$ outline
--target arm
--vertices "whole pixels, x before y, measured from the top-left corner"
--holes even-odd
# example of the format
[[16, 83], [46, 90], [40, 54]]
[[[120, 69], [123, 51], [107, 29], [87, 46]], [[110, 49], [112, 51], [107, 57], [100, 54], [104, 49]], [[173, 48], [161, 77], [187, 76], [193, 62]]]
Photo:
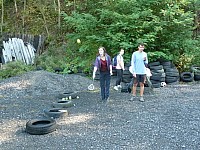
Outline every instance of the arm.
[[92, 77], [94, 80], [96, 72], [98, 68], [98, 58], [96, 58], [93, 71], [93, 75]]
[[136, 77], [135, 71], [135, 67], [134, 62], [135, 61], [134, 58], [135, 57], [133, 52], [132, 56], [131, 63], [133, 74], [134, 77]]
[[111, 57], [109, 57], [110, 64], [109, 68], [110, 66], [110, 75], [113, 75], [112, 70], [112, 66]]

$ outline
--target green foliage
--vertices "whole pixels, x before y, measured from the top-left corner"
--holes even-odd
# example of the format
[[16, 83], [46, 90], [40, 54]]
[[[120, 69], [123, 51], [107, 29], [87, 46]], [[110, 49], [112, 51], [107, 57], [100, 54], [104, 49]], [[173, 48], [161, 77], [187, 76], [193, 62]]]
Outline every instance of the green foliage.
[[46, 70], [50, 72], [55, 72], [55, 69], [58, 68], [62, 69], [63, 70], [65, 66], [66, 60], [65, 61], [66, 54], [64, 45], [63, 47], [59, 47], [59, 48], [55, 46], [54, 47], [54, 43], [51, 43], [51, 44], [46, 52], [45, 52], [41, 55], [36, 58], [35, 62], [36, 66], [39, 66]]
[[4, 65], [4, 69], [1, 69], [0, 74], [0, 80], [15, 76], [20, 75], [26, 72], [30, 71], [34, 69], [34, 67], [30, 65], [26, 65], [24, 62], [18, 61], [12, 61], [14, 62], [10, 62]]
[[[11, 1], [4, 1], [4, 9], [5, 13], [4, 15], [3, 32], [11, 32], [31, 34], [42, 34], [47, 35], [49, 44], [44, 54], [37, 59], [37, 65], [40, 65], [49, 71], [54, 71], [55, 66], [63, 69], [65, 73], [78, 72], [81, 70], [87, 73], [91, 72], [91, 66], [96, 56], [97, 50], [99, 46], [104, 46], [109, 54], [113, 57], [118, 52], [120, 47], [125, 48], [125, 61], [129, 63], [133, 51], [137, 50], [138, 43], [142, 42], [146, 44], [146, 50], [149, 56], [149, 60], [152, 61], [159, 59], [165, 59], [174, 61], [178, 65], [178, 61], [182, 56], [184, 54], [189, 56], [194, 55], [191, 63], [199, 64], [199, 52], [200, 46], [196, 36], [193, 39], [193, 30], [195, 30], [199, 27], [197, 19], [195, 22], [194, 18], [198, 18], [195, 15], [200, 6], [200, 2], [197, 0], [181, 0], [177, 1], [167, 0], [101, 0], [91, 0], [61, 1], [61, 9], [62, 13], [61, 17], [61, 27], [58, 27], [58, 6], [57, 1], [53, 1], [48, 0], [44, 1], [38, 0], [32, 0], [26, 1], [26, 7], [24, 7], [24, 1], [17, 0], [17, 13], [15, 8], [14, 1], [10, 0]], [[76, 42], [77, 39], [81, 39], [81, 44]], [[64, 43], [64, 47], [60, 46]]]
[[[107, 0], [107, 1], [97, 3], [98, 7], [92, 8], [86, 12], [82, 12], [80, 7], [85, 7], [81, 4], [79, 8], [71, 14], [63, 13], [64, 20], [66, 21], [66, 28], [70, 29], [73, 33], [66, 36], [74, 42], [75, 42], [77, 38], [81, 39], [81, 44], [77, 47], [76, 45], [78, 55], [83, 55], [80, 53], [87, 53], [87, 58], [94, 58], [99, 46], [105, 46], [109, 55], [114, 56], [119, 51], [119, 47], [123, 47], [126, 51], [126, 59], [131, 57], [133, 49], [137, 49], [138, 43], [142, 42], [146, 43], [150, 61], [154, 61], [158, 59], [163, 59], [176, 61], [172, 59], [178, 59], [180, 55], [188, 52], [186, 51], [195, 51], [194, 47], [197, 43], [192, 38], [192, 32], [194, 21], [194, 14], [189, 8], [193, 6], [193, 0], [175, 1], [164, 0], [127, 1], [121, 0], [111, 1]], [[91, 7], [91, 0], [86, 4]]]
[[168, 55], [160, 51], [156, 51], [152, 52], [148, 52], [148, 61], [151, 62], [162, 60], [172, 60], [173, 56], [172, 55]]
[[192, 61], [194, 57], [194, 55], [183, 54], [183, 56], [182, 54], [178, 61], [177, 66], [177, 68], [179, 71], [180, 72], [190, 71], [191, 70], [192, 62]]

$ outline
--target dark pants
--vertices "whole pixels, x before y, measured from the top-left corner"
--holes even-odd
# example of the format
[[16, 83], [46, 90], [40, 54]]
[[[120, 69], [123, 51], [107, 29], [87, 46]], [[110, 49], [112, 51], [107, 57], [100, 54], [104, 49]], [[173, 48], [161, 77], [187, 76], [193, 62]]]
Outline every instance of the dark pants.
[[123, 70], [121, 69], [116, 69], [117, 71], [117, 75], [116, 86], [120, 85], [120, 84], [122, 80]]
[[110, 83], [111, 75], [110, 77], [110, 72], [108, 71], [104, 72], [100, 72], [100, 81], [101, 95], [101, 99], [103, 100], [107, 100], [109, 96]]

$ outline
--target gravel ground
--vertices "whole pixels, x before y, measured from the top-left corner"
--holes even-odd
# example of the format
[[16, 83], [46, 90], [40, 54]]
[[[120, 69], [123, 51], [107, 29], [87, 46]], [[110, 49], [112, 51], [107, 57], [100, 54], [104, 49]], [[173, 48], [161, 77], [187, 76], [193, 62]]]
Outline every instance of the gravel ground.
[[[0, 150], [91, 150], [144, 150], [200, 150], [200, 91], [199, 93], [200, 84], [196, 82], [168, 85], [164, 88], [154, 89], [152, 93], [146, 92], [144, 96], [146, 102], [140, 102], [137, 100], [132, 102], [128, 101], [131, 96], [127, 93], [123, 93], [111, 90], [110, 98], [113, 102], [106, 104], [97, 102], [100, 96], [99, 91], [99, 82], [95, 81], [95, 91], [87, 91], [87, 86], [93, 82], [85, 77], [77, 75], [62, 75], [41, 71], [37, 71], [27, 73], [21, 76], [15, 77], [0, 81]], [[57, 119], [58, 129], [51, 133], [43, 135], [31, 135], [25, 132], [25, 126], [27, 121], [33, 119], [38, 118], [43, 116], [43, 110], [52, 108], [51, 104], [57, 101], [57, 97], [59, 93], [67, 92], [70, 91], [78, 91], [79, 99], [73, 99], [75, 106], [67, 109], [69, 111], [69, 115], [63, 118]], [[113, 76], [111, 86], [113, 87], [115, 80]]]

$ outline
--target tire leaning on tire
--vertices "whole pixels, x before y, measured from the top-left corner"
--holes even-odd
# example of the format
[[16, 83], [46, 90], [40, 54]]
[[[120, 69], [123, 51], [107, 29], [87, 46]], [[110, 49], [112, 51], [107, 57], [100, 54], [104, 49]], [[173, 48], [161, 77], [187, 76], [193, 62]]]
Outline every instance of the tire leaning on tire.
[[50, 118], [41, 118], [43, 119], [39, 118], [41, 119], [37, 119], [29, 120], [26, 124], [26, 132], [30, 134], [37, 135], [41, 135], [50, 133], [56, 130], [58, 126], [59, 125], [57, 125], [55, 120]]

